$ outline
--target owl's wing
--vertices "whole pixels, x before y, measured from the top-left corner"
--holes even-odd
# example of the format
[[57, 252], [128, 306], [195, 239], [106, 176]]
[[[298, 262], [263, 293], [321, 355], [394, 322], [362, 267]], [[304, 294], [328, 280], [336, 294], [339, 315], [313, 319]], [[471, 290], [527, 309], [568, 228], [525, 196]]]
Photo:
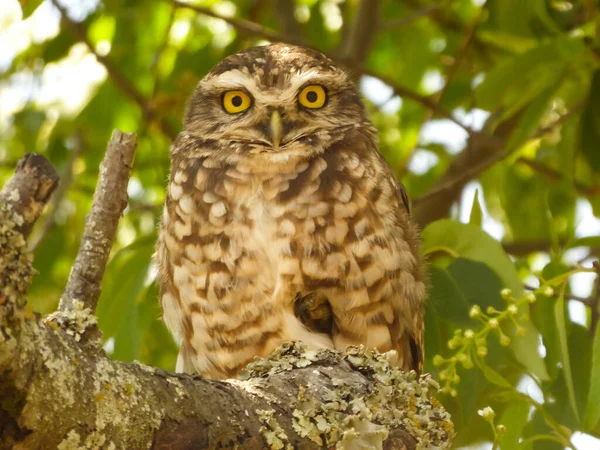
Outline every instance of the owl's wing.
[[357, 167], [355, 160], [344, 169], [345, 181], [352, 181], [353, 191], [352, 201], [356, 203], [356, 211], [353, 216], [347, 218], [350, 238], [345, 245], [347, 268], [338, 288], [331, 290], [328, 296], [334, 315], [332, 337], [336, 348], [342, 349], [349, 345], [361, 344], [381, 351], [396, 350], [398, 354], [398, 365], [406, 370], [414, 369], [421, 372], [423, 361], [423, 306], [425, 294], [425, 286], [418, 246], [418, 233], [416, 227], [410, 220], [410, 203], [405, 189], [393, 176], [390, 168], [377, 151], [373, 142], [366, 142], [367, 151], [360, 155], [360, 162]]

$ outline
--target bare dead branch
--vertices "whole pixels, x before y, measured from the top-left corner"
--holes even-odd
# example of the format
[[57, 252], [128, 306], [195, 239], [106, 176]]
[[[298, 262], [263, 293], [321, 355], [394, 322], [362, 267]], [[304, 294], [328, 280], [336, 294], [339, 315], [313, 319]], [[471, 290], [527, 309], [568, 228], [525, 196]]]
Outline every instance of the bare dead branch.
[[0, 193], [0, 205], [5, 205], [12, 210], [14, 219], [17, 223], [16, 230], [26, 238], [29, 234], [34, 224], [40, 216], [45, 205], [58, 185], [59, 177], [54, 167], [44, 156], [33, 153], [28, 153], [18, 163], [15, 174], [5, 185]]
[[91, 210], [86, 219], [86, 225], [79, 251], [69, 277], [68, 282], [59, 307], [61, 311], [73, 310], [75, 300], [82, 302], [85, 307], [95, 310], [101, 289], [101, 283], [108, 258], [117, 229], [118, 222], [127, 204], [127, 187], [136, 146], [136, 136], [132, 133], [123, 133], [119, 130], [115, 130], [108, 145], [104, 159], [100, 167], [99, 181], [95, 192]]
[[[0, 324], [5, 323], [20, 322], [25, 317], [26, 295], [33, 273], [31, 262], [31, 255], [26, 249], [26, 238], [58, 184], [58, 176], [54, 168], [44, 156], [36, 154], [27, 154], [19, 161], [14, 176], [8, 181], [0, 192]], [[9, 357], [2, 349], [2, 343], [6, 342], [8, 334], [0, 327], [0, 362], [5, 358]]]

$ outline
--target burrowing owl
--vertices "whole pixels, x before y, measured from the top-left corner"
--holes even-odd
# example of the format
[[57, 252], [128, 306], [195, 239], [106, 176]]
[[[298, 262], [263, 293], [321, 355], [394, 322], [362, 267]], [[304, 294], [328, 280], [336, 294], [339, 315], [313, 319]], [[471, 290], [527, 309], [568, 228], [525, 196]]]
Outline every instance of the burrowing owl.
[[248, 49], [225, 59], [201, 80], [191, 97], [184, 120], [184, 128], [171, 147], [171, 171], [157, 251], [160, 268], [161, 300], [165, 322], [181, 344], [178, 371], [197, 372], [211, 378], [233, 377], [257, 355], [266, 356], [284, 341], [298, 340], [315, 349], [362, 345], [382, 351], [397, 350], [398, 363], [403, 369], [421, 368], [423, 355], [423, 305], [425, 293], [417, 230], [411, 222], [407, 195], [378, 151], [376, 131], [367, 118], [353, 82], [323, 54], [290, 45], [278, 44]]

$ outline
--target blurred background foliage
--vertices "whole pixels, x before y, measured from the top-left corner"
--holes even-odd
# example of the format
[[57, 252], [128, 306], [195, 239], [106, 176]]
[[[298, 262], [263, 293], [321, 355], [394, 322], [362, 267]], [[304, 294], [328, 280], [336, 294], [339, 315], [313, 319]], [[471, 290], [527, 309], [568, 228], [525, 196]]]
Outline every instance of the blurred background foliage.
[[161, 322], [151, 259], [169, 166], [168, 147], [180, 127], [186, 99], [199, 79], [222, 58], [243, 48], [274, 41], [301, 43], [323, 51], [353, 72], [381, 137], [381, 150], [413, 198], [415, 219], [423, 229], [423, 247], [430, 264], [431, 287], [426, 320], [426, 367], [445, 389], [438, 397], [451, 413], [457, 429], [456, 447], [518, 449], [600, 448], [600, 400], [600, 345], [597, 270], [591, 266], [600, 249], [600, 2], [593, 0], [197, 0], [189, 4], [168, 0], [0, 0], [0, 183], [7, 181], [21, 156], [33, 151], [45, 154], [61, 172], [62, 184], [30, 240], [38, 273], [30, 292], [31, 306], [43, 315], [55, 309], [76, 254], [106, 144], [114, 128], [138, 133], [138, 148], [129, 189], [130, 203], [120, 224], [97, 312], [108, 352], [122, 361], [136, 360], [173, 370], [177, 348]]

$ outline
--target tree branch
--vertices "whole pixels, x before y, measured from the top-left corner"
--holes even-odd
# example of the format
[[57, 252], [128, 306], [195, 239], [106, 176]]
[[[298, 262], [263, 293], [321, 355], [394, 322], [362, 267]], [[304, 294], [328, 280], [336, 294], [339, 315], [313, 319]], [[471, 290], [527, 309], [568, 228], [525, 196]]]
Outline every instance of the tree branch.
[[379, 16], [381, 8], [381, 0], [360, 0], [356, 9], [354, 21], [352, 22], [346, 37], [341, 43], [340, 50], [343, 59], [349, 61], [353, 61], [358, 64], [363, 64], [367, 57], [377, 36], [377, 31], [379, 23]]
[[[66, 295], [59, 311], [41, 320], [34, 315], [22, 312], [32, 272], [31, 259], [24, 253], [25, 241], [22, 235], [35, 220], [56, 184], [55, 171], [43, 157], [29, 156], [19, 167], [15, 176], [0, 194], [5, 201], [0, 203], [0, 261], [4, 270], [0, 270], [0, 432], [0, 450], [16, 448], [39, 449], [53, 448], [200, 449], [227, 448], [262, 449], [267, 448], [304, 449], [331, 448], [340, 443], [345, 448], [415, 449], [429, 447], [449, 449], [454, 432], [449, 416], [430, 395], [440, 387], [426, 375], [418, 378], [414, 372], [404, 373], [389, 364], [393, 354], [373, 354], [351, 347], [343, 354], [332, 351], [308, 352], [298, 344], [285, 344], [266, 360], [257, 360], [246, 369], [246, 380], [211, 381], [198, 376], [176, 374], [139, 364], [127, 364], [110, 360], [103, 352], [93, 310], [97, 298], [96, 289], [122, 208], [126, 202], [126, 188], [136, 137], [115, 131], [101, 168], [99, 184], [86, 225], [82, 247], [69, 282], [84, 285], [95, 293], [91, 296]], [[97, 246], [101, 249], [92, 254], [88, 251]]]
[[[24, 310], [26, 304], [26, 293], [32, 278], [31, 256], [26, 250], [26, 238], [58, 184], [58, 176], [54, 168], [43, 155], [30, 153], [25, 155], [18, 163], [14, 176], [8, 181], [0, 192], [0, 324], [7, 323], [19, 322], [27, 315], [31, 315]], [[9, 356], [2, 351], [2, 344], [9, 335], [0, 328], [0, 363]], [[4, 383], [0, 371], [0, 385]]]
[[[512, 154], [515, 150], [531, 139], [537, 139], [549, 133], [557, 128], [583, 108], [584, 103], [580, 102], [573, 106], [571, 110], [560, 116], [551, 123], [538, 129], [520, 142], [515, 143], [511, 148], [504, 148], [521, 117], [521, 113], [516, 114], [496, 127], [492, 134], [478, 133], [470, 136], [467, 146], [453, 161], [447, 171], [434, 184], [427, 193], [412, 202], [416, 206], [415, 220], [422, 228], [434, 221], [447, 216], [452, 205], [459, 196], [464, 186], [471, 180], [478, 177], [483, 171]], [[488, 121], [492, 120], [492, 115]]]
[[[129, 97], [141, 108], [144, 117], [151, 119], [155, 112], [151, 106], [152, 104], [120, 71], [110, 58], [99, 54], [90, 40], [87, 35], [87, 30], [79, 23], [69, 18], [66, 9], [56, 0], [51, 0], [52, 4], [59, 10], [63, 22], [75, 37], [78, 40], [86, 45], [88, 49], [105, 68], [107, 71], [111, 80]], [[159, 127], [163, 134], [172, 140], [174, 140], [177, 134], [163, 118], [159, 118], [158, 123]]]
[[[438, 115], [455, 123], [466, 131], [469, 135], [478, 134], [467, 126], [455, 118], [430, 97], [424, 96], [398, 83], [392, 79], [383, 75], [376, 73], [360, 64], [355, 61], [344, 58], [337, 54], [325, 53], [328, 57], [349, 70], [355, 74], [362, 75], [366, 75], [376, 78], [393, 89], [394, 94], [399, 96], [416, 102], [427, 108], [432, 110]], [[236, 28], [248, 33], [261, 37], [273, 42], [284, 42], [296, 45], [306, 46], [306, 44], [293, 37], [280, 34], [253, 22], [236, 18], [222, 16], [214, 12], [208, 8], [184, 3], [177, 0], [168, 0], [174, 5], [181, 8], [186, 8], [207, 16], [220, 19]], [[318, 51], [323, 51], [314, 47], [308, 47]]]
[[55, 169], [44, 156], [33, 153], [28, 153], [18, 163], [15, 174], [5, 185], [0, 193], [0, 204], [4, 211], [10, 211], [15, 224], [14, 231], [19, 233], [25, 237], [29, 235], [34, 224], [40, 216], [45, 205], [58, 185], [59, 178]]
[[275, 16], [280, 23], [280, 29], [285, 30], [286, 34], [288, 35], [298, 42], [305, 42], [305, 38], [304, 31], [301, 24], [296, 20], [295, 13], [295, 0], [275, 0], [275, 6], [273, 11]]
[[127, 204], [127, 188], [136, 147], [136, 139], [135, 134], [122, 132], [115, 130], [110, 141], [103, 161], [100, 167], [100, 176], [90, 213], [86, 218], [86, 225], [79, 251], [69, 277], [68, 282], [59, 307], [61, 311], [73, 310], [75, 300], [82, 302], [83, 306], [94, 312], [101, 292], [101, 283], [108, 258], [116, 232], [119, 219]]
[[[556, 182], [564, 181], [565, 179], [562, 173], [547, 166], [537, 161], [528, 158], [520, 157], [516, 161], [517, 163], [526, 165], [549, 180]], [[581, 195], [588, 198], [600, 195], [600, 186], [596, 185], [590, 186], [574, 180], [573, 185], [576, 192]]]

